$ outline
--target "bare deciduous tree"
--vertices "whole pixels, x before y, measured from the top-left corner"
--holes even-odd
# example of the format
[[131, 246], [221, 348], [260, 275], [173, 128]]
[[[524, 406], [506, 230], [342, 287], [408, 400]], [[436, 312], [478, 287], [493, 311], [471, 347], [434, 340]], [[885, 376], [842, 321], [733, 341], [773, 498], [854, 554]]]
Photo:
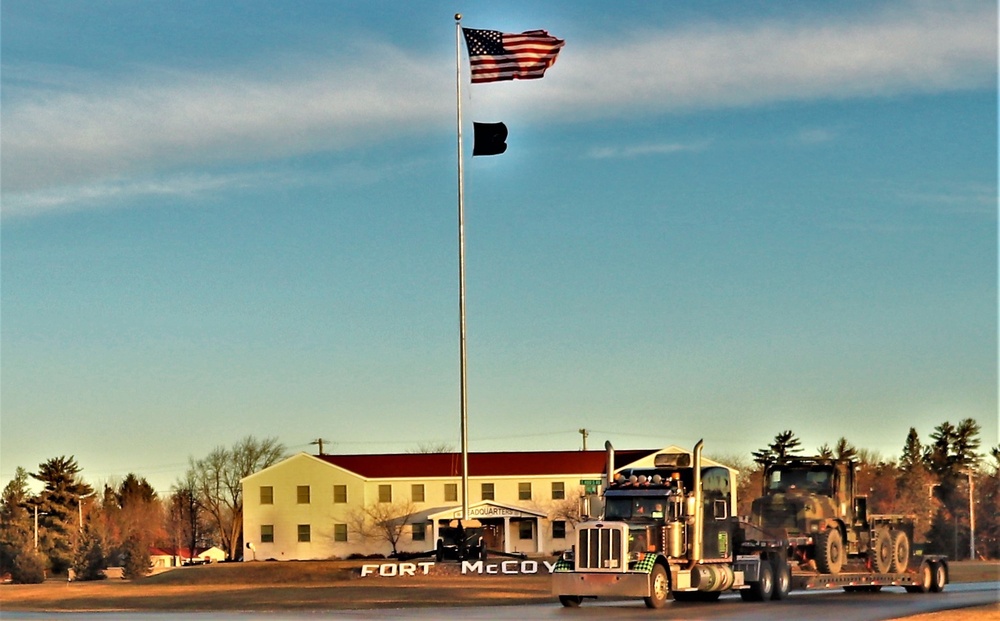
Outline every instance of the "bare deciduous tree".
[[410, 453], [421, 454], [449, 453], [454, 452], [454, 447], [450, 444], [446, 442], [438, 442], [436, 443], [420, 443], [417, 449], [406, 451]]
[[393, 556], [398, 553], [398, 544], [407, 526], [411, 521], [416, 508], [411, 500], [390, 503], [374, 502], [357, 509], [351, 513], [348, 519], [349, 527], [360, 535], [364, 540], [385, 542], [391, 546]]
[[275, 438], [259, 440], [251, 436], [247, 436], [228, 449], [218, 446], [207, 456], [200, 460], [191, 459], [188, 474], [194, 481], [199, 503], [216, 525], [228, 558], [235, 559], [242, 546], [243, 503], [241, 479], [273, 464], [283, 458], [285, 447]]

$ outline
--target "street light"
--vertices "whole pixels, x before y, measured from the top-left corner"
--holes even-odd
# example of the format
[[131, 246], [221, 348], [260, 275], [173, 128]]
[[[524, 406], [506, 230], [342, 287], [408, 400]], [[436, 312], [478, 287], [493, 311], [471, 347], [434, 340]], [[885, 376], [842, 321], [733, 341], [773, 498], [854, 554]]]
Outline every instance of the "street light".
[[34, 507], [34, 547], [37, 551], [38, 543], [38, 532], [39, 528], [38, 517], [40, 515], [48, 515], [48, 513], [46, 512], [39, 513], [37, 503]]
[[83, 524], [82, 505], [83, 499], [88, 498], [94, 495], [94, 491], [90, 493], [85, 495], [78, 495], [78, 501], [79, 523], [79, 527], [82, 531]]

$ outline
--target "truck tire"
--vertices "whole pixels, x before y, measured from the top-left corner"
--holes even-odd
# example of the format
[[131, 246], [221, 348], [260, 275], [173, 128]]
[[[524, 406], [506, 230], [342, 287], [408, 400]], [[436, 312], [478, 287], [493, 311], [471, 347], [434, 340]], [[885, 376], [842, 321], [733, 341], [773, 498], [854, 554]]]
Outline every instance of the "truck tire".
[[893, 553], [890, 568], [890, 573], [901, 573], [905, 572], [909, 564], [910, 550], [910, 541], [905, 531], [892, 531], [890, 535]]
[[656, 609], [664, 608], [668, 599], [669, 589], [669, 580], [666, 571], [662, 565], [657, 564], [653, 568], [650, 578], [650, 596], [644, 598], [644, 602], [647, 608]]
[[944, 563], [936, 562], [932, 564], [932, 578], [930, 591], [936, 593], [943, 591], [948, 581], [948, 574], [947, 569]]
[[871, 551], [871, 555], [872, 565], [876, 573], [889, 573], [891, 568], [894, 557], [894, 550], [891, 538], [888, 529], [884, 527], [877, 527], [873, 534], [873, 543]]
[[758, 581], [749, 583], [749, 588], [740, 590], [741, 598], [745, 601], [765, 601], [772, 598], [774, 590], [774, 576], [770, 563], [763, 561], [760, 566]]
[[775, 571], [773, 591], [771, 597], [772, 600], [783, 600], [788, 596], [791, 586], [791, 571], [787, 563], [781, 561]]
[[844, 558], [843, 541], [839, 529], [835, 528], [830, 528], [820, 533], [816, 539], [815, 548], [815, 558], [818, 570], [823, 574], [838, 574], [843, 564]]
[[559, 595], [559, 601], [563, 607], [571, 608], [575, 608], [579, 607], [582, 601], [582, 596]]
[[920, 566], [917, 572], [919, 581], [917, 584], [905, 586], [905, 590], [910, 593], [926, 593], [930, 591], [933, 584], [933, 569], [930, 563], [923, 562]]

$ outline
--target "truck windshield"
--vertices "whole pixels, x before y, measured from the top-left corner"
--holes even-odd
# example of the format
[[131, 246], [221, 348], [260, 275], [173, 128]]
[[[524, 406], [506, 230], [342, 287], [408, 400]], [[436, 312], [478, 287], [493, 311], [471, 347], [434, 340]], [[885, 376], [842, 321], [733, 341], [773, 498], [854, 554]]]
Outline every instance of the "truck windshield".
[[784, 493], [798, 491], [825, 494], [831, 493], [831, 472], [827, 469], [786, 469], [772, 471], [769, 476], [768, 489], [771, 493]]
[[630, 498], [607, 498], [605, 509], [605, 518], [624, 520], [649, 518], [647, 519], [664, 519], [666, 504], [664, 498]]

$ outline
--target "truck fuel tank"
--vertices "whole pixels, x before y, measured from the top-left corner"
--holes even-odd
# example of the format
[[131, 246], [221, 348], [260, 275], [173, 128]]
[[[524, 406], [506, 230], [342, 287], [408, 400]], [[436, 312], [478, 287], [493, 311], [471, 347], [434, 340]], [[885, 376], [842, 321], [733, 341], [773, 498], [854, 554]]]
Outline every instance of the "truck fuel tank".
[[675, 558], [683, 558], [687, 550], [685, 537], [686, 535], [686, 523], [679, 521], [672, 521], [665, 524], [666, 537], [665, 548], [665, 552], [668, 557]]

